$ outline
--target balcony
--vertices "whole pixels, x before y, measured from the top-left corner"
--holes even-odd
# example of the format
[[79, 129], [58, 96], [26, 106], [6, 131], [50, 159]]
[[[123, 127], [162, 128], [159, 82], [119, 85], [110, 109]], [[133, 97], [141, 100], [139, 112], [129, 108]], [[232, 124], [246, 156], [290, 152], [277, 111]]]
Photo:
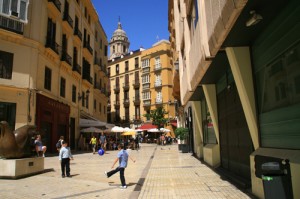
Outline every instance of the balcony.
[[115, 93], [119, 93], [120, 92], [120, 88], [119, 85], [115, 85], [117, 86], [114, 86], [114, 91]]
[[86, 81], [92, 85], [93, 85], [93, 78], [89, 76], [91, 75], [83, 73], [82, 79]]
[[59, 55], [59, 48], [60, 46], [54, 41], [55, 40], [51, 38], [47, 38], [47, 39], [45, 47], [51, 49], [53, 53], [56, 53], [54, 54]]
[[23, 35], [24, 28], [24, 24], [21, 22], [5, 17], [0, 15], [0, 28], [10, 31], [15, 32], [15, 33]]
[[59, 16], [61, 12], [61, 2], [58, 0], [48, 0], [48, 8], [50, 12], [52, 12], [54, 16]]
[[110, 87], [107, 91], [107, 96], [110, 96], [111, 94], [111, 92]]
[[61, 62], [62, 61], [63, 61], [67, 63], [68, 64], [70, 65], [68, 66], [72, 66], [72, 57], [65, 51], [67, 50], [62, 50]]
[[156, 99], [155, 104], [158, 105], [162, 105], [162, 99]]
[[155, 82], [154, 86], [155, 88], [159, 88], [162, 87], [162, 82]]
[[102, 70], [100, 64], [100, 58], [95, 57], [94, 60], [94, 65], [98, 65], [100, 68], [100, 70]]
[[138, 97], [134, 97], [133, 100], [133, 102], [135, 106], [139, 106], [141, 101], [140, 102], [140, 98]]
[[162, 69], [162, 68], [161, 64], [155, 64], [154, 67], [154, 71], [157, 72], [161, 71]]
[[129, 99], [124, 99], [123, 104], [125, 108], [128, 108], [130, 104], [130, 103]]
[[73, 29], [73, 21], [69, 14], [69, 13], [64, 12], [63, 21], [67, 22], [71, 29]]
[[134, 80], [133, 84], [132, 84], [134, 88], [135, 89], [139, 89], [140, 85], [139, 80]]
[[79, 64], [75, 63], [73, 63], [73, 65], [72, 70], [76, 72], [81, 75], [81, 66]]
[[75, 27], [74, 32], [75, 37], [76, 35], [75, 40], [78, 44], [81, 44], [82, 40], [82, 34], [78, 27]]
[[142, 88], [144, 90], [150, 89], [150, 83], [143, 83]]
[[91, 55], [93, 55], [93, 50], [90, 45], [89, 42], [85, 41], [83, 46], [85, 50], [86, 48], [90, 54]]
[[151, 105], [151, 99], [145, 99], [147, 100], [143, 100], [143, 106], [146, 107], [150, 107]]
[[147, 68], [142, 68], [142, 73], [150, 73], [150, 67], [145, 67]]
[[100, 82], [95, 82], [94, 87], [94, 88], [99, 90], [100, 92], [101, 90]]
[[123, 89], [124, 91], [128, 91], [130, 87], [129, 84], [129, 82], [125, 82], [127, 83], [123, 83]]
[[115, 101], [114, 103], [115, 109], [120, 109], [120, 101]]

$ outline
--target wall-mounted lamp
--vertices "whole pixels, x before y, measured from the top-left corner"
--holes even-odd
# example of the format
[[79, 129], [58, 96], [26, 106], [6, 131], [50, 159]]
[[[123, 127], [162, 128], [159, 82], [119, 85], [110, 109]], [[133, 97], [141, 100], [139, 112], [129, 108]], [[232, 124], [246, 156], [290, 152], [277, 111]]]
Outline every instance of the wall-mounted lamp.
[[83, 100], [81, 99], [85, 99], [89, 96], [90, 92], [88, 89], [86, 92], [86, 98], [83, 93], [81, 96], [79, 92], [78, 94], [78, 101]]
[[255, 10], [254, 10], [250, 11], [250, 13], [251, 17], [247, 20], [246, 25], [248, 27], [252, 26], [260, 22], [263, 18], [260, 14], [257, 14]]

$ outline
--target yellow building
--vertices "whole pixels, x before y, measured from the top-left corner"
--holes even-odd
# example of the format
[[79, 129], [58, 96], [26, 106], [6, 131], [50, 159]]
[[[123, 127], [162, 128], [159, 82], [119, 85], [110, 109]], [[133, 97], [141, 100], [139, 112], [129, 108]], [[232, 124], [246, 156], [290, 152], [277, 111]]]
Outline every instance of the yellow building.
[[34, 0], [21, 0], [16, 4], [9, 4], [10, 1], [0, 1], [0, 39], [0, 120], [7, 120], [11, 128], [15, 129], [27, 124], [35, 124], [42, 135], [44, 143], [50, 152], [55, 152], [55, 144], [60, 136], [64, 135], [69, 142], [72, 148], [75, 148], [80, 130], [79, 124], [81, 118], [96, 120], [106, 122], [106, 110], [107, 104], [106, 87], [108, 78], [106, 74], [107, 56], [107, 39], [96, 12], [90, 0], [86, 1], [70, 0], [50, 0], [46, 1]]
[[[175, 106], [174, 99], [172, 96], [172, 65], [170, 57], [170, 45], [169, 41], [163, 40], [158, 42], [148, 49], [147, 50], [141, 49], [129, 52], [129, 41], [125, 31], [123, 30], [120, 21], [118, 27], [114, 33], [110, 41], [110, 51], [111, 53], [108, 65], [108, 69], [110, 77], [110, 82], [109, 86], [110, 94], [110, 99], [108, 107], [108, 122], [113, 123], [120, 126], [136, 128], [140, 127], [143, 123], [150, 122], [148, 118], [142, 116], [159, 106], [163, 106], [169, 113], [166, 115], [172, 122], [175, 117]], [[168, 127], [171, 131], [171, 135], [173, 135], [173, 130], [170, 124]]]
[[[173, 129], [171, 125], [172, 121], [174, 121], [176, 117], [175, 112], [175, 106], [176, 102], [172, 94], [173, 90], [172, 76], [173, 72], [172, 60], [170, 56], [170, 42], [166, 40], [161, 40], [148, 49], [143, 51], [141, 57], [141, 71], [142, 87], [141, 92], [142, 99], [143, 111], [142, 115], [148, 114], [152, 110], [156, 109], [157, 107], [161, 106], [169, 113], [164, 117], [167, 117], [170, 122], [166, 128], [170, 129], [172, 137], [174, 137], [174, 133]], [[144, 117], [143, 121], [147, 122], [148, 118]]]

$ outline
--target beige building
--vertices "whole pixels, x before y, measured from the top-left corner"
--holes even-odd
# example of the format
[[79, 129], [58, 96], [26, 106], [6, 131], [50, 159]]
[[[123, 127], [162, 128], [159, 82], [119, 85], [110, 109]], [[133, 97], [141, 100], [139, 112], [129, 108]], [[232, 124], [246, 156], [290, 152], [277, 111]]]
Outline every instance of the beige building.
[[[143, 105], [143, 111], [142, 115], [146, 114], [160, 106], [163, 106], [168, 113], [165, 117], [169, 118], [169, 123], [166, 128], [171, 129], [171, 136], [174, 137], [174, 132], [173, 128], [177, 124], [172, 121], [176, 121], [175, 108], [176, 100], [175, 102], [172, 94], [173, 90], [172, 75], [173, 73], [172, 60], [170, 56], [170, 42], [166, 40], [162, 40], [152, 45], [152, 47], [142, 52], [141, 59], [141, 78], [142, 88], [141, 93]], [[146, 119], [145, 116], [143, 121], [147, 121], [147, 117]], [[171, 124], [175, 124], [172, 128]]]
[[[146, 50], [142, 49], [142, 48], [135, 51], [128, 52], [129, 46], [129, 41], [125, 31], [123, 30], [120, 21], [118, 27], [114, 33], [110, 41], [111, 58], [108, 64], [108, 69], [110, 76], [110, 83], [109, 87], [110, 93], [110, 101], [108, 105], [108, 122], [121, 126], [135, 128], [139, 127], [146, 122], [150, 122], [148, 118], [142, 116], [159, 106], [163, 106], [170, 113], [165, 117], [169, 117], [172, 122], [175, 116], [174, 100], [172, 96], [172, 70], [170, 58], [170, 45], [169, 41], [163, 40], [156, 43], [150, 48]], [[172, 130], [171, 134], [174, 132], [170, 124], [168, 128]]]
[[64, 135], [74, 149], [76, 145], [80, 128], [79, 124], [83, 118], [97, 121], [106, 122], [106, 112], [107, 104], [106, 87], [108, 78], [106, 73], [107, 59], [107, 49], [108, 43], [105, 32], [102, 27], [95, 9], [90, 1], [66, 0], [53, 0], [49, 1], [29, 0], [6, 1], [0, 0], [0, 120], [7, 120], [11, 128], [15, 129], [27, 124], [36, 125], [38, 130], [42, 133], [44, 143], [50, 152], [56, 152], [55, 145], [60, 135]]
[[174, 95], [181, 104], [179, 120], [180, 125], [189, 128], [189, 137], [188, 141], [190, 152], [210, 165], [226, 172], [228, 177], [246, 188], [251, 188], [253, 194], [260, 198], [300, 198], [299, 184], [300, 156], [300, 130], [299, 99], [300, 58], [299, 53], [300, 45], [299, 40], [300, 30], [297, 25], [299, 17], [300, 2], [296, 0], [284, 1], [275, 0], [271, 2], [242, 0], [232, 1], [209, 1], [169, 0], [169, 27], [172, 56], [174, 63], [174, 87], [179, 89], [174, 91]]

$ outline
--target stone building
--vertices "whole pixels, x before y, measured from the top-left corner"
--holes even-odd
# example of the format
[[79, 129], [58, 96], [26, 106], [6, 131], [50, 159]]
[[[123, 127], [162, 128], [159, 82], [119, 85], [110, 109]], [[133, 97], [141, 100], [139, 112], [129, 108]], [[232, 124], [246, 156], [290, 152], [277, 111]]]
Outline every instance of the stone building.
[[[300, 65], [299, 20], [300, 2], [296, 0], [284, 1], [250, 1], [246, 0], [226, 1], [169, 0], [169, 28], [174, 66], [177, 70], [174, 74], [174, 87], [179, 89], [173, 94], [181, 104], [180, 125], [188, 127], [190, 134], [189, 138], [190, 151], [210, 165], [227, 174], [230, 178], [246, 187], [251, 187], [253, 193], [260, 198], [275, 198], [269, 196], [265, 186], [275, 187], [271, 190], [279, 198], [283, 198], [282, 194], [286, 194], [285, 198], [300, 198], [299, 184], [300, 154], [300, 108], [299, 104], [300, 90]], [[271, 177], [272, 181], [267, 182], [262, 175], [271, 172], [264, 170], [270, 161], [273, 165], [276, 173], [283, 176]]]
[[46, 1], [34, 0], [1, 1], [0, 6], [0, 120], [5, 120], [9, 122], [11, 128], [15, 129], [27, 124], [35, 124], [42, 135], [44, 143], [47, 147], [49, 152], [56, 152], [55, 145], [60, 135], [64, 135], [69, 142], [72, 148], [75, 148], [79, 134], [80, 128], [79, 123], [82, 118], [89, 119], [96, 121], [106, 122], [106, 114], [107, 102], [106, 87], [108, 79], [106, 70], [107, 64], [107, 51], [108, 43], [105, 32], [102, 27], [95, 9], [90, 0], [85, 1], [73, 0], [50, 0]]

